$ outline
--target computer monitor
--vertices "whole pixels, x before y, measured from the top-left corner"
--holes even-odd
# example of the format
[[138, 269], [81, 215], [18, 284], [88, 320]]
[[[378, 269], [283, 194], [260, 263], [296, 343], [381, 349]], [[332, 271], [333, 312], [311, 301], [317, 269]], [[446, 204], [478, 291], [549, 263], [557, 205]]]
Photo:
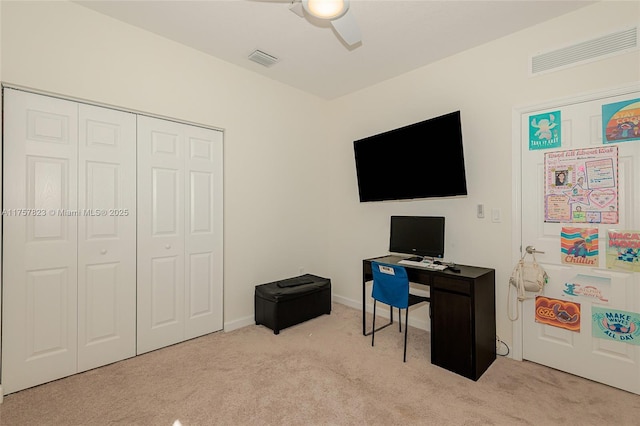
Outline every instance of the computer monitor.
[[390, 227], [390, 236], [389, 251], [393, 253], [408, 254], [418, 256], [436, 258], [440, 259], [444, 257], [445, 228], [445, 218], [440, 216], [391, 216]]

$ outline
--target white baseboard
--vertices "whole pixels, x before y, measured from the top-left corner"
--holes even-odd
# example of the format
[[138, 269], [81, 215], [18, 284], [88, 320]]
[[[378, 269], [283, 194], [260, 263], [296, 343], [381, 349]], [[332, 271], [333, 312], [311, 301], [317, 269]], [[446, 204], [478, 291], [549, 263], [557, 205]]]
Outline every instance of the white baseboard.
[[228, 332], [245, 327], [251, 325], [255, 325], [255, 319], [254, 314], [240, 319], [229, 322], [224, 323], [224, 332]]
[[[423, 330], [430, 331], [430, 321], [428, 320], [428, 306], [424, 306], [416, 309], [427, 310], [426, 317], [427, 319], [422, 319], [421, 316], [413, 315], [410, 310], [410, 325]], [[336, 295], [332, 296], [333, 301], [362, 311], [362, 302]], [[377, 315], [387, 319], [390, 319], [389, 310], [385, 305], [385, 309], [377, 309]], [[367, 312], [373, 312], [373, 304], [367, 304], [366, 309]], [[394, 315], [396, 321], [398, 316]]]
[[356, 309], [362, 309], [362, 302], [358, 300], [358, 301], [351, 299], [350, 299], [337, 295], [334, 294], [332, 297], [333, 302], [339, 303]]
[[[224, 332], [228, 332], [255, 324], [255, 317], [252, 315], [240, 319], [224, 323]], [[333, 295], [332, 298], [333, 302], [342, 304], [355, 309], [362, 310], [362, 303], [361, 301], [348, 298], [338, 295]], [[410, 322], [411, 326], [428, 331], [430, 331], [430, 321], [421, 319], [417, 316], [410, 313]], [[383, 309], [378, 309], [378, 315], [387, 319], [389, 318], [389, 311], [386, 307]], [[367, 312], [373, 312], [373, 304], [367, 304]], [[428, 309], [426, 306], [421, 309]]]

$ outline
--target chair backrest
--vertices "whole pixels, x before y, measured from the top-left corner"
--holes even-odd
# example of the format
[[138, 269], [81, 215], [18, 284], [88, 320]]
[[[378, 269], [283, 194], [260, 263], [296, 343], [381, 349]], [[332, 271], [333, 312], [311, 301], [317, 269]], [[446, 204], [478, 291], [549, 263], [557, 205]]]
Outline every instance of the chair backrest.
[[409, 290], [409, 282], [406, 270], [403, 266], [392, 264], [381, 263], [373, 261], [371, 262], [373, 277], [372, 297], [376, 300], [391, 306], [402, 309], [408, 308]]

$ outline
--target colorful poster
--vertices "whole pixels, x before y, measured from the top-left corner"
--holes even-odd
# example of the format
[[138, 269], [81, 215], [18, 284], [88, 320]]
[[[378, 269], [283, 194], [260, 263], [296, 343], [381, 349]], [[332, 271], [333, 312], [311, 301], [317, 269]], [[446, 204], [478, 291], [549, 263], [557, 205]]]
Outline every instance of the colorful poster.
[[592, 306], [592, 336], [598, 338], [606, 339], [628, 343], [636, 345], [640, 345], [640, 315], [636, 313], [610, 309]]
[[580, 274], [577, 275], [565, 283], [564, 293], [570, 296], [577, 296], [591, 299], [596, 303], [608, 303], [609, 299], [609, 294], [611, 290], [611, 278], [591, 276]]
[[552, 152], [545, 153], [544, 161], [545, 181], [545, 222], [557, 223], [561, 222], [574, 223], [598, 223], [613, 224], [618, 223], [618, 146], [611, 146]]
[[556, 148], [561, 146], [561, 118], [560, 111], [555, 111], [553, 112], [535, 115], [529, 117], [529, 150], [536, 150], [541, 149]]
[[570, 264], [580, 266], [586, 266], [597, 267], [599, 260], [599, 241], [598, 228], [562, 227], [560, 238], [561, 242], [561, 263], [566, 264]]
[[580, 331], [580, 304], [572, 302], [549, 298], [542, 296], [537, 296], [535, 300], [535, 321], [541, 323], [573, 331]]
[[603, 139], [603, 144], [640, 140], [640, 99], [634, 99], [630, 100], [604, 105], [602, 107]]
[[607, 233], [606, 260], [606, 267], [609, 269], [616, 269], [631, 272], [640, 272], [640, 230], [620, 230], [610, 229]]

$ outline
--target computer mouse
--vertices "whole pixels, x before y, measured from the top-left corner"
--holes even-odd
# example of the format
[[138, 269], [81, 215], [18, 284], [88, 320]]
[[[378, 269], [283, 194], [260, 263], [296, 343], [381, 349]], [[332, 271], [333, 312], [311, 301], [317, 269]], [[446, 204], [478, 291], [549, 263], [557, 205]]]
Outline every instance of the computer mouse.
[[433, 263], [437, 265], [441, 265], [442, 263], [441, 261], [435, 260]]

